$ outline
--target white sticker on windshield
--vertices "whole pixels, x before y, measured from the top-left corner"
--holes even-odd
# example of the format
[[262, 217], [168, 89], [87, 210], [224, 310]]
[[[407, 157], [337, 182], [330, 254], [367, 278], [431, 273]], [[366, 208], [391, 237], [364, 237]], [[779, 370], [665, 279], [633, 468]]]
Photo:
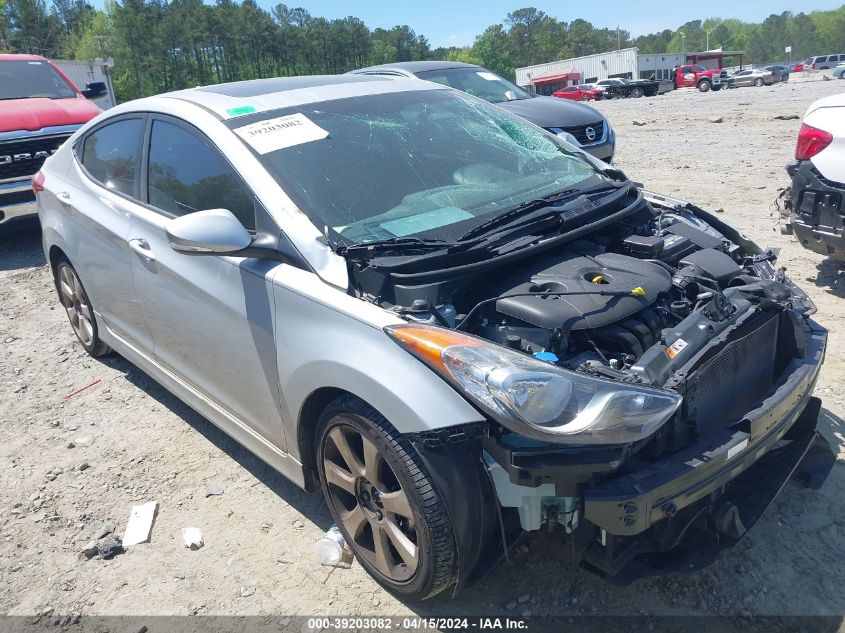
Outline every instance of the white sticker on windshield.
[[477, 75], [486, 80], [491, 81], [498, 81], [499, 78], [494, 74], [490, 72], [484, 71], [480, 71], [476, 73], [478, 74]]
[[323, 139], [329, 137], [329, 132], [321, 128], [301, 113], [270, 119], [237, 128], [233, 131], [253, 147], [259, 154], [263, 154], [293, 146]]

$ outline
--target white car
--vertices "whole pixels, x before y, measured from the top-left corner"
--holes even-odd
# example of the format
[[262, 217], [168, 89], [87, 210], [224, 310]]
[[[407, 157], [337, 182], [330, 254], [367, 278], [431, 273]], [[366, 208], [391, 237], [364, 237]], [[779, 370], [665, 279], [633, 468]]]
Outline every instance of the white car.
[[794, 233], [805, 248], [845, 261], [845, 205], [842, 198], [845, 193], [845, 93], [817, 100], [808, 108], [799, 132], [794, 161], [787, 166], [787, 170], [792, 179], [790, 195], [791, 216], [784, 226], [784, 232]]

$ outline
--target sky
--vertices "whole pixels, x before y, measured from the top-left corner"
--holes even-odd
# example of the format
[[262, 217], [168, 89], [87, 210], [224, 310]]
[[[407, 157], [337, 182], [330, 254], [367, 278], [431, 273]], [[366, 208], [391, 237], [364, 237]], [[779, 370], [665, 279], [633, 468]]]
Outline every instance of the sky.
[[626, 0], [598, 0], [587, 10], [572, 9], [579, 3], [548, 0], [435, 0], [365, 0], [358, 2], [343, 0], [257, 0], [259, 5], [268, 10], [280, 1], [292, 7], [303, 7], [316, 17], [340, 18], [352, 15], [361, 19], [371, 28], [389, 28], [396, 25], [407, 24], [418, 34], [426, 35], [433, 47], [471, 45], [475, 37], [491, 24], [501, 23], [509, 11], [526, 6], [533, 6], [556, 18], [567, 22], [577, 18], [585, 19], [599, 27], [627, 29], [635, 36], [667, 29], [674, 29], [687, 21], [711, 17], [736, 18], [746, 21], [761, 21], [773, 13], [794, 12], [832, 9], [842, 5], [844, 0], [813, 0], [813, 6], [780, 0], [709, 0], [700, 3], [663, 0], [648, 0], [641, 2]]

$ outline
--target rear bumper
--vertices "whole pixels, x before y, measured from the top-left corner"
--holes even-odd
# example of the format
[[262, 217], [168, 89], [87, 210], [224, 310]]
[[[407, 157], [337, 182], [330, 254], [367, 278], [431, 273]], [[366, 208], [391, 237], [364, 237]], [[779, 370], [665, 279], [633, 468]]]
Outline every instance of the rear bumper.
[[790, 195], [791, 212], [789, 219], [783, 227], [784, 232], [794, 234], [804, 247], [820, 254], [845, 260], [845, 205], [842, 200], [845, 195], [845, 185], [825, 180], [815, 169], [810, 161], [791, 161], [787, 166], [787, 171], [792, 180]]
[[0, 183], [0, 226], [27, 218], [33, 219], [37, 214], [36, 199], [31, 187], [30, 178], [26, 178]]

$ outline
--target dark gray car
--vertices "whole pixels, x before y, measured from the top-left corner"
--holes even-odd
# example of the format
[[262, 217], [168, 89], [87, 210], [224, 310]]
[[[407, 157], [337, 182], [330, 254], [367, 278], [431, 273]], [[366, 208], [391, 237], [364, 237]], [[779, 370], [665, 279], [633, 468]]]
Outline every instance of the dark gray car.
[[472, 64], [444, 61], [414, 61], [385, 64], [351, 71], [352, 74], [384, 75], [417, 78], [446, 85], [493, 103], [531, 122], [580, 146], [594, 156], [608, 163], [612, 161], [615, 148], [615, 132], [603, 115], [591, 107], [580, 103], [532, 94], [486, 69]]

